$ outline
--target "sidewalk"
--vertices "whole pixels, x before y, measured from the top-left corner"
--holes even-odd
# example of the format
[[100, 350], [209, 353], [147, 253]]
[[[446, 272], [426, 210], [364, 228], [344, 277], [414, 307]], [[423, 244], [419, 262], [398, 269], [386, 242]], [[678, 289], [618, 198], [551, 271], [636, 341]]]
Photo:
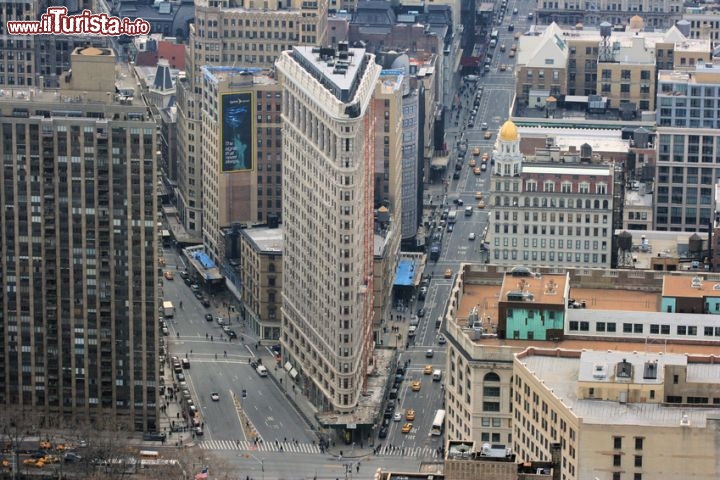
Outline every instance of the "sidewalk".
[[170, 396], [170, 390], [174, 390], [174, 378], [171, 365], [166, 362], [162, 368], [162, 375], [165, 380], [165, 395], [161, 396], [159, 400], [160, 410], [158, 421], [158, 427], [157, 431], [166, 434], [166, 438], [165, 442], [150, 441], [143, 441], [143, 445], [154, 446], [160, 445], [165, 446], [184, 446], [188, 447], [193, 445], [193, 439], [194, 435], [182, 416], [181, 405], [176, 395]]

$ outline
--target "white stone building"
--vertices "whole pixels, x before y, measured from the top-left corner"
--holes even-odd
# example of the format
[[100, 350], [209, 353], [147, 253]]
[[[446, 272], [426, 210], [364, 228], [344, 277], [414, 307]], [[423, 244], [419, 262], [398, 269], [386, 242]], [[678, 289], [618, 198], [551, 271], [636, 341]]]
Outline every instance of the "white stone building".
[[594, 165], [587, 163], [523, 162], [518, 129], [509, 119], [500, 129], [493, 157], [494, 163], [490, 195], [490, 226], [486, 239], [490, 252], [490, 262], [507, 265], [609, 268], [611, 264], [613, 197], [613, 168], [612, 164]]
[[301, 389], [322, 411], [350, 412], [355, 409], [364, 389], [368, 367], [372, 363], [373, 261], [373, 194], [375, 117], [372, 112], [374, 91], [382, 68], [374, 62], [374, 56], [359, 48], [348, 48], [347, 43], [340, 43], [337, 49], [300, 46], [284, 52], [277, 63], [277, 69], [283, 88], [283, 177], [282, 196], [284, 227], [282, 339], [284, 358], [298, 372]]

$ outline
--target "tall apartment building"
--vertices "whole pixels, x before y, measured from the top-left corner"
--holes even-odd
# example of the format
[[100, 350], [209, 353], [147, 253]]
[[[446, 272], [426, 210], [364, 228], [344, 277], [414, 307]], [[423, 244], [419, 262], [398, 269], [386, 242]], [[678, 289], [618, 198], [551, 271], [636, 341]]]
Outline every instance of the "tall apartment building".
[[609, 164], [601, 165], [589, 165], [589, 158], [581, 160], [581, 164], [523, 162], [518, 129], [509, 119], [500, 129], [493, 157], [495, 163], [491, 180], [491, 204], [492, 214], [487, 236], [492, 262], [507, 265], [548, 265], [608, 268], [611, 264], [613, 226], [613, 166]]
[[[312, 2], [273, 0], [197, 0], [195, 4], [195, 23], [190, 26], [190, 37], [186, 51], [186, 64], [187, 78], [178, 82], [178, 177], [177, 202], [180, 221], [190, 231], [203, 236], [203, 243], [216, 245], [215, 239], [219, 233], [209, 234], [204, 222], [204, 199], [203, 175], [212, 174], [210, 170], [204, 170], [200, 154], [202, 150], [202, 100], [204, 77], [201, 66], [224, 66], [271, 69], [281, 52], [297, 44], [325, 44], [327, 36], [327, 0]], [[275, 194], [265, 197], [268, 188], [263, 186], [263, 194], [258, 193], [258, 201], [263, 200], [262, 206], [256, 203], [247, 213], [245, 221], [266, 221], [269, 215], [281, 215], [281, 208]], [[259, 110], [255, 113], [263, 118], [256, 125], [256, 140], [275, 143], [279, 141], [277, 134], [279, 126], [274, 124], [278, 116], [274, 111]], [[226, 173], [222, 175], [267, 176], [269, 172], [252, 169], [248, 172]], [[247, 198], [250, 194], [243, 191], [236, 194]], [[253, 157], [253, 163], [259, 166], [260, 159]], [[211, 251], [216, 260], [217, 251]], [[273, 181], [271, 190], [278, 184]], [[214, 173], [221, 175], [218, 167]], [[258, 184], [266, 184], [257, 180]]]
[[216, 66], [201, 67], [203, 78], [201, 106], [202, 118], [199, 137], [203, 210], [203, 242], [208, 253], [217, 259], [224, 259], [222, 229], [236, 223], [267, 221], [281, 209], [281, 137], [280, 120], [281, 98], [280, 85], [268, 70]]
[[379, 335], [382, 321], [389, 313], [391, 306], [391, 296], [386, 293], [391, 291], [398, 259], [401, 233], [402, 189], [402, 173], [403, 113], [402, 106], [404, 85], [407, 77], [395, 71], [383, 70], [376, 86], [373, 102], [373, 110], [377, 132], [374, 139], [376, 156], [375, 165], [374, 203], [376, 208], [374, 227], [375, 236], [374, 243], [374, 329]]
[[76, 48], [71, 57], [72, 70], [63, 75], [60, 90], [10, 89], [0, 100], [0, 146], [4, 163], [0, 185], [0, 215], [2, 272], [1, 286], [3, 319], [0, 323], [0, 404], [17, 412], [26, 411], [38, 416], [34, 424], [48, 428], [75, 425], [83, 419], [104, 417], [116, 423], [117, 429], [146, 431], [157, 429], [158, 387], [158, 275], [156, 213], [156, 164], [157, 138], [156, 125], [139, 95], [134, 74], [118, 65], [112, 49]]
[[657, 147], [655, 198], [655, 229], [672, 231], [707, 230], [714, 215], [714, 185], [718, 180], [717, 158], [720, 154], [720, 117], [717, 112], [720, 107], [720, 66], [701, 62], [692, 72], [661, 71], [658, 76]]
[[381, 67], [374, 62], [374, 57], [361, 48], [348, 48], [347, 43], [340, 43], [337, 50], [329, 48], [296, 47], [283, 53], [276, 66], [283, 89], [283, 227], [285, 234], [283, 261], [282, 345], [285, 357], [299, 373], [304, 394], [323, 411], [351, 412], [358, 403], [365, 385], [367, 368], [372, 363], [373, 261], [373, 205], [375, 117], [373, 113], [373, 98]]
[[415, 238], [422, 213], [418, 199], [422, 195], [419, 191], [422, 180], [419, 157], [422, 153], [421, 145], [422, 141], [422, 121], [420, 105], [421, 97], [417, 88], [411, 88], [409, 77], [405, 82], [404, 92], [402, 101], [403, 117], [402, 174], [402, 199], [401, 222], [402, 239], [406, 240]]
[[537, 0], [537, 23], [548, 24], [554, 22], [567, 25], [598, 25], [605, 20], [615, 25], [623, 25], [634, 15], [641, 14], [645, 17], [648, 26], [656, 28], [667, 28], [681, 18], [684, 6], [682, 0]]
[[37, 19], [47, 6], [44, 2], [27, 2], [15, 0], [4, 0], [0, 4], [0, 85], [11, 87], [36, 86], [36, 71], [35, 59], [37, 42], [44, 40], [41, 36], [25, 36], [9, 35], [6, 30], [7, 21], [14, 21], [33, 20]]

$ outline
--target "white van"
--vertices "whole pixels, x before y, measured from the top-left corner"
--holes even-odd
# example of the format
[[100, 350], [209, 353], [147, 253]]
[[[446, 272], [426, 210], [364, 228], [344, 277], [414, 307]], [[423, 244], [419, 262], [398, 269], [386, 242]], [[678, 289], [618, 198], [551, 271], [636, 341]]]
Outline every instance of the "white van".
[[262, 365], [258, 365], [258, 366], [256, 369], [257, 372], [260, 377], [267, 377], [268, 373], [268, 371], [266, 367]]
[[435, 381], [441, 381], [442, 377], [442, 371], [439, 369], [435, 369], [433, 372], [432, 376], [432, 380]]
[[417, 327], [415, 326], [410, 326], [408, 329], [408, 337], [414, 337], [416, 333]]

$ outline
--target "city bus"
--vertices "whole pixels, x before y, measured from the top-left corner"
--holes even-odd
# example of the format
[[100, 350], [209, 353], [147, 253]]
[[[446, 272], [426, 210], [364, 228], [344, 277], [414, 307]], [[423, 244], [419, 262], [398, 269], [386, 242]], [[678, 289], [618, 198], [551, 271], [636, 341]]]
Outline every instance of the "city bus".
[[431, 435], [437, 436], [441, 435], [444, 428], [444, 422], [446, 411], [441, 409], [436, 412], [431, 429]]

